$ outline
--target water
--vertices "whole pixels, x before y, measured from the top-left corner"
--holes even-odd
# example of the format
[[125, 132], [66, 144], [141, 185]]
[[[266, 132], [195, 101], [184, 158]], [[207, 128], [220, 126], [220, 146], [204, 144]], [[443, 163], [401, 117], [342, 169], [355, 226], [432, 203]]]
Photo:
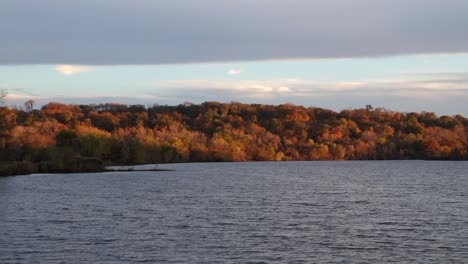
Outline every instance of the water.
[[261, 263], [468, 263], [468, 162], [380, 161], [362, 161], [358, 162], [307, 162], [187, 164], [165, 165], [160, 167], [177, 169], [172, 172], [124, 172], [89, 174], [40, 175], [0, 178], [0, 263]]

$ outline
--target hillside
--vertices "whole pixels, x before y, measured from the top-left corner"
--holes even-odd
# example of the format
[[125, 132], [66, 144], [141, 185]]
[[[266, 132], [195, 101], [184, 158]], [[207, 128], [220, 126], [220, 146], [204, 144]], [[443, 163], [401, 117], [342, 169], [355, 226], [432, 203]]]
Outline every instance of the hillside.
[[26, 111], [4, 107], [0, 109], [0, 159], [4, 162], [29, 162], [45, 171], [66, 171], [76, 165], [76, 160], [90, 159], [102, 161], [106, 164], [128, 164], [220, 161], [303, 160], [419, 159], [439, 159], [468, 160], [468, 119], [462, 116], [437, 116], [433, 113], [402, 113], [373, 108], [369, 105], [364, 109], [344, 110], [339, 112], [318, 108], [297, 106], [289, 104], [275, 106], [254, 104], [206, 102], [200, 105], [188, 104], [173, 106], [153, 106], [109, 104], [93, 105], [68, 105], [50, 102], [39, 110]]

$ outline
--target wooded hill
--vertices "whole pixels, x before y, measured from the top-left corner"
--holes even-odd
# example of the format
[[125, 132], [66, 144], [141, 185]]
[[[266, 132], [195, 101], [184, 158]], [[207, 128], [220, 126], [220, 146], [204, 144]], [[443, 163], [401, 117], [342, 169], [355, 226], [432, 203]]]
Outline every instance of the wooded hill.
[[439, 159], [468, 160], [468, 119], [460, 115], [439, 117], [433, 113], [403, 113], [368, 107], [363, 109], [345, 110], [338, 112], [319, 108], [296, 106], [291, 104], [277, 105], [206, 102], [199, 105], [187, 104], [175, 106], [152, 106], [111, 104], [89, 105], [68, 105], [57, 103], [49, 103], [40, 110], [22, 110], [0, 107], [0, 159], [5, 162], [26, 161], [46, 167], [45, 171], [54, 169], [64, 170], [77, 159], [92, 158], [108, 164], [126, 164], [216, 161], [312, 160]]

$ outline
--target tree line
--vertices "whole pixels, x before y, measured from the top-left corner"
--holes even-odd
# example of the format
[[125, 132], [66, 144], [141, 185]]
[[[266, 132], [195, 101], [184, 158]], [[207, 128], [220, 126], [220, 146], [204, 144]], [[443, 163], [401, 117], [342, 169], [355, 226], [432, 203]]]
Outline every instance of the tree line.
[[47, 170], [64, 170], [71, 166], [76, 166], [76, 159], [92, 158], [107, 164], [130, 164], [184, 162], [231, 161], [345, 160], [434, 159], [468, 160], [468, 119], [460, 115], [452, 116], [438, 116], [431, 112], [405, 113], [373, 108], [369, 105], [362, 109], [353, 109], [337, 112], [321, 108], [297, 106], [292, 104], [274, 105], [208, 102], [197, 104], [187, 103], [175, 106], [159, 105], [152, 106], [113, 104], [83, 105], [69, 105], [58, 103], [50, 103], [37, 110], [32, 109], [32, 102], [28, 102], [23, 109], [0, 107], [0, 159], [5, 162], [29, 162], [43, 166]]

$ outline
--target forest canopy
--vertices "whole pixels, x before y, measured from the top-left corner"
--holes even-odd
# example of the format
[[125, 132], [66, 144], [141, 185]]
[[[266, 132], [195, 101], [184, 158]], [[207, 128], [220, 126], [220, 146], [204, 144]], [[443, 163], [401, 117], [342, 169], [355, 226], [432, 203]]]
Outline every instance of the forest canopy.
[[50, 103], [35, 111], [26, 105], [24, 110], [4, 107], [0, 107], [0, 159], [4, 162], [30, 162], [49, 170], [65, 171], [76, 165], [76, 160], [89, 159], [98, 160], [106, 164], [126, 164], [223, 161], [336, 160], [411, 159], [439, 159], [468, 160], [468, 119], [460, 115], [452, 116], [438, 116], [431, 112], [413, 113], [400, 113], [379, 108], [374, 109], [369, 105], [362, 109], [353, 109], [336, 112], [322, 108], [297, 106], [290, 104], [276, 105], [206, 102], [198, 105], [187, 103], [176, 106], [153, 106], [113, 104], [83, 105], [69, 105], [58, 103]]

